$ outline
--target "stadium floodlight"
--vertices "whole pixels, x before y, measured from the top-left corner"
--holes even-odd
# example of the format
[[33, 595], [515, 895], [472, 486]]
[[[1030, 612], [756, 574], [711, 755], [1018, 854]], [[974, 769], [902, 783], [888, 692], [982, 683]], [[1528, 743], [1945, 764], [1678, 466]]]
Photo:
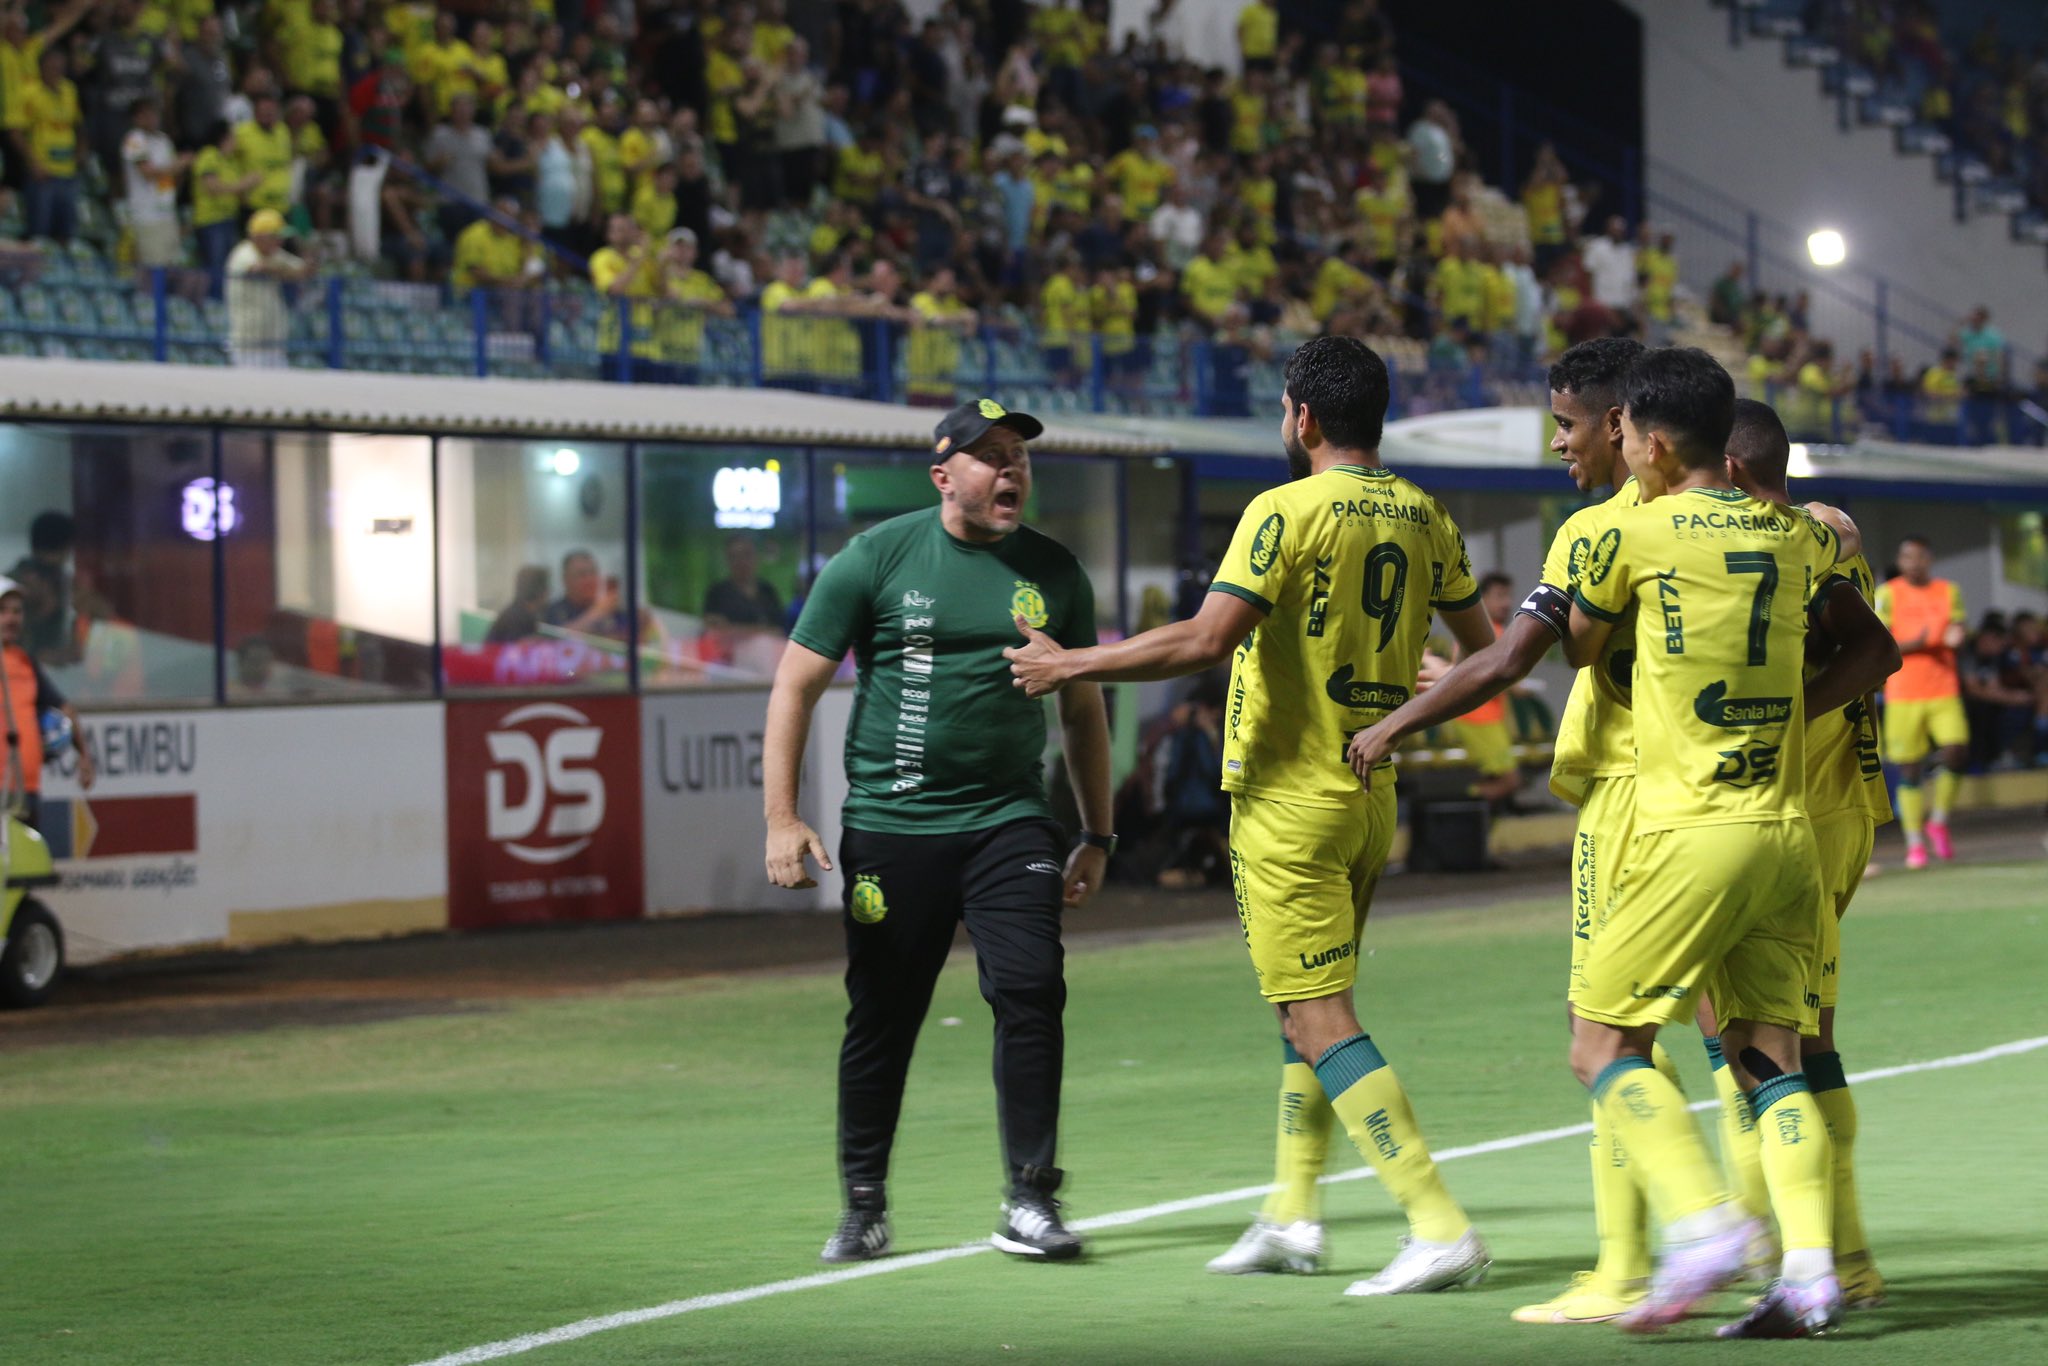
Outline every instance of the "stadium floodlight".
[[1846, 258], [1846, 243], [1842, 234], [1833, 228], [1823, 228], [1812, 232], [1807, 240], [1809, 255], [1814, 264], [1821, 267], [1833, 267], [1841, 264]]
[[557, 475], [565, 478], [572, 477], [581, 469], [581, 460], [578, 452], [569, 448], [560, 448], [549, 458], [548, 467]]

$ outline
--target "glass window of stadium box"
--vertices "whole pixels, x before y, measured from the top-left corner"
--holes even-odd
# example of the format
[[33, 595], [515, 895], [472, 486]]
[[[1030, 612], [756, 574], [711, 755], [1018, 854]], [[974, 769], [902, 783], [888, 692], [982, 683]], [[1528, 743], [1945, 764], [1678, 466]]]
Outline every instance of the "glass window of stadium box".
[[243, 704], [419, 696], [433, 693], [433, 577], [434, 532], [431, 440], [425, 437], [313, 432], [227, 432], [221, 438], [223, 486], [232, 491], [238, 524], [225, 541], [227, 700]]
[[810, 538], [808, 455], [803, 449], [696, 445], [679, 447], [641, 446], [638, 451], [642, 558], [649, 610], [659, 638], [643, 652], [642, 685], [651, 689], [715, 685], [766, 686], [772, 681], [793, 617]]
[[[1033, 454], [1033, 488], [1023, 513], [1025, 522], [1062, 543], [1076, 555], [1088, 573], [1096, 595], [1098, 631], [1108, 636], [1120, 630], [1121, 535], [1117, 462], [1111, 459]], [[939, 496], [930, 476], [931, 458], [924, 453], [833, 450], [819, 448], [815, 454], [817, 548], [811, 574], [858, 533], [902, 513], [935, 506]]]
[[215, 485], [212, 432], [202, 429], [64, 427], [0, 424], [0, 571], [24, 586], [24, 642], [70, 702], [99, 707], [213, 701], [216, 692], [213, 540], [243, 535], [234, 490]]
[[659, 666], [659, 626], [645, 607], [644, 584], [635, 585], [628, 537], [627, 448], [619, 443], [446, 438], [438, 440], [441, 641], [444, 682], [450, 691], [509, 688], [622, 690], [630, 684], [629, 651], [638, 640], [646, 663]]

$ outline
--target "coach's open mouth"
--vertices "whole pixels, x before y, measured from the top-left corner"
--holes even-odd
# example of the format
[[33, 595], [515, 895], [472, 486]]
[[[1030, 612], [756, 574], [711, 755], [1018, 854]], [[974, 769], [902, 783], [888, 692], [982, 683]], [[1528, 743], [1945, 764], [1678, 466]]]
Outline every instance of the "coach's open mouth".
[[1021, 495], [1018, 490], [1009, 488], [997, 490], [995, 497], [995, 504], [999, 509], [1010, 512], [1016, 512], [1021, 506]]

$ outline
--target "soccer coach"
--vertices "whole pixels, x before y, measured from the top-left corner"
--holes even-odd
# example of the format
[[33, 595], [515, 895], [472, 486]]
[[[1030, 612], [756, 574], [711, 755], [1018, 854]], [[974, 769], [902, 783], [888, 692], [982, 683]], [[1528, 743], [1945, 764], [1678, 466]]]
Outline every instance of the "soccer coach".
[[1032, 482], [1027, 443], [1043, 431], [1040, 421], [984, 398], [952, 409], [936, 427], [932, 475], [939, 506], [890, 519], [857, 536], [821, 570], [781, 660], [768, 705], [764, 741], [766, 874], [778, 887], [812, 887], [805, 855], [833, 870], [819, 837], [798, 815], [799, 770], [813, 711], [848, 649], [854, 651], [859, 675], [844, 754], [849, 786], [840, 848], [849, 1005], [839, 1067], [839, 1157], [846, 1205], [822, 1260], [860, 1262], [890, 1250], [885, 1181], [910, 1058], [940, 970], [963, 920], [976, 950], [981, 990], [995, 1017], [994, 1078], [1008, 1188], [992, 1243], [1014, 1255], [1058, 1260], [1079, 1255], [1082, 1241], [1062, 1224], [1055, 1195], [1063, 1174], [1054, 1164], [1063, 1057], [1061, 912], [1099, 888], [1112, 847], [1109, 732], [1100, 688], [1091, 684], [1059, 694], [1062, 739], [1084, 829], [1071, 851], [1046, 802], [1044, 708], [1013, 687], [1003, 650], [1014, 642], [1019, 618], [1070, 646], [1095, 643], [1095, 595], [1073, 553], [1020, 521]]

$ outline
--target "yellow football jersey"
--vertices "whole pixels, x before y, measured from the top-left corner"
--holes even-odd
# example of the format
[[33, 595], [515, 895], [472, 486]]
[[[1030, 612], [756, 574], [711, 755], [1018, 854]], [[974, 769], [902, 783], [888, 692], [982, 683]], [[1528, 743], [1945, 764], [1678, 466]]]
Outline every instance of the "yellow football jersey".
[[1269, 615], [1236, 651], [1226, 715], [1223, 787], [1301, 805], [1349, 806], [1364, 795], [1344, 756], [1351, 734], [1384, 718], [1411, 695], [1434, 611], [1467, 608], [1479, 599], [1461, 533], [1437, 500], [1385, 468], [1339, 466], [1259, 495], [1244, 513], [1211, 589], [1243, 598]]
[[1619, 624], [1632, 603], [1637, 608], [1632, 686], [1636, 748], [1637, 834], [1690, 826], [1790, 820], [1805, 815], [1806, 788], [1803, 689], [1806, 610], [1815, 586], [1831, 573], [1841, 548], [1835, 532], [1802, 510], [1766, 503], [1730, 488], [1694, 488], [1623, 512], [1595, 543], [1574, 591], [1574, 605], [1600, 620]]
[[[1808, 718], [1806, 748], [1807, 811], [1813, 819], [1843, 811], [1864, 811], [1879, 825], [1891, 821], [1893, 814], [1883, 772], [1877, 722], [1866, 697], [1834, 712]], [[1839, 564], [1823, 581], [1824, 587], [1838, 577], [1846, 580], [1868, 601], [1874, 594], [1874, 577], [1865, 558], [1859, 554]]]
[[[1634, 654], [1633, 609], [1628, 610], [1595, 665], [1576, 673], [1556, 732], [1550, 790], [1574, 806], [1581, 805], [1589, 779], [1631, 775], [1635, 772], [1634, 732], [1630, 709], [1629, 680]], [[1609, 499], [1573, 514], [1555, 535], [1543, 567], [1542, 582], [1568, 596], [1577, 583], [1593, 547], [1620, 514], [1641, 504], [1640, 487], [1632, 476]]]

